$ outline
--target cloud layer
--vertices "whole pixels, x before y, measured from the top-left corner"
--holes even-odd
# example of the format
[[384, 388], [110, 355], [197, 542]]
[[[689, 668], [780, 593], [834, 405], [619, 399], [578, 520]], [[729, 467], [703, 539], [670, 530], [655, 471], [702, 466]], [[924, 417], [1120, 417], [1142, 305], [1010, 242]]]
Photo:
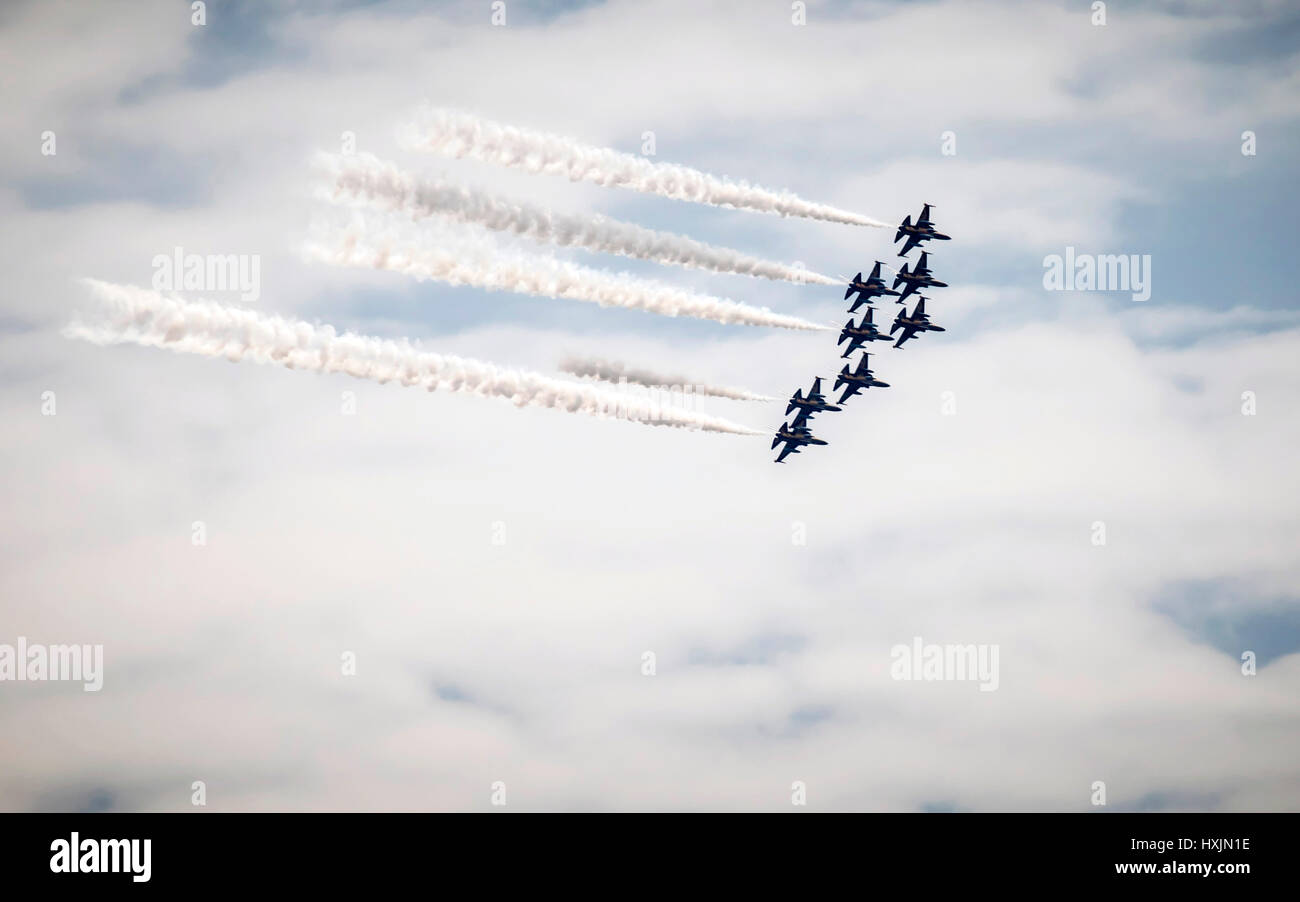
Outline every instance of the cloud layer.
[[[513, 3], [507, 28], [488, 25], [487, 13], [377, 4], [347, 9], [210, 10], [207, 31], [191, 25], [186, 4], [140, 2], [99, 17], [63, 5], [27, 4], [5, 14], [0, 50], [25, 77], [3, 100], [16, 139], [0, 147], [8, 258], [0, 321], [0, 450], [13, 477], [0, 484], [0, 641], [103, 643], [105, 686], [0, 682], [0, 809], [191, 810], [192, 782], [206, 782], [209, 810], [490, 810], [492, 783], [506, 783], [509, 810], [790, 810], [792, 783], [804, 782], [810, 810], [1092, 810], [1093, 783], [1106, 782], [1109, 810], [1293, 810], [1300, 806], [1297, 603], [1297, 327], [1288, 234], [1300, 98], [1292, 13], [1278, 4], [1115, 6], [1099, 28], [1085, 6], [948, 2], [809, 9], [806, 26], [753, 4], [614, 2], [537, 16]], [[896, 220], [929, 200], [950, 241], [931, 260], [946, 288], [932, 312], [950, 331], [876, 363], [893, 387], [817, 424], [830, 445], [774, 468], [764, 444], [675, 429], [638, 429], [450, 393], [405, 392], [331, 372], [309, 380], [282, 367], [232, 366], [129, 344], [98, 347], [59, 334], [83, 294], [72, 275], [147, 286], [159, 253], [261, 254], [262, 303], [242, 311], [395, 341], [408, 335], [444, 354], [548, 372], [570, 347], [780, 397], [837, 364], [828, 334], [748, 329], [441, 284], [434, 291], [378, 270], [304, 263], [297, 251], [318, 208], [304, 161], [345, 145], [567, 216], [597, 214], [827, 273], [855, 272], [891, 251], [886, 232], [671, 200], [464, 159], [403, 152], [392, 127], [422, 97], [628, 154], [652, 131], [660, 158]], [[1068, 244], [1088, 252], [1153, 253], [1153, 298], [1042, 291], [1042, 258]], [[915, 638], [1000, 646], [1000, 688], [891, 680], [890, 648]], [[812, 322], [843, 322], [842, 292], [751, 278], [738, 300]], [[673, 289], [721, 299], [739, 280], [702, 270], [672, 270]], [[653, 262], [584, 256], [583, 264], [663, 278]], [[1223, 299], [1222, 260], [1253, 274], [1244, 294]], [[754, 401], [741, 418], [771, 429], [784, 407]], [[697, 414], [731, 418], [736, 402], [699, 398]], [[1258, 156], [1240, 153], [1245, 129], [1259, 134]], [[43, 132], [57, 133], [57, 155], [40, 153]]]

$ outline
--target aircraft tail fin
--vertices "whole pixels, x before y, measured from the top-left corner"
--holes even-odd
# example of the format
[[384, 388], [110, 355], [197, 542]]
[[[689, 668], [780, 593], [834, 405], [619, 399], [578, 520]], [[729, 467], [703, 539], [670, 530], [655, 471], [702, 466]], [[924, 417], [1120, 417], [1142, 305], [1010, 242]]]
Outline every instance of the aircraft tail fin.
[[862, 274], [860, 271], [854, 278], [853, 282], [850, 283], [845, 292], [844, 299], [847, 300], [853, 293], [856, 289], [854, 284], [862, 282]]
[[893, 241], [896, 243], [904, 236], [903, 227], [911, 226], [911, 217], [909, 212], [897, 231]]

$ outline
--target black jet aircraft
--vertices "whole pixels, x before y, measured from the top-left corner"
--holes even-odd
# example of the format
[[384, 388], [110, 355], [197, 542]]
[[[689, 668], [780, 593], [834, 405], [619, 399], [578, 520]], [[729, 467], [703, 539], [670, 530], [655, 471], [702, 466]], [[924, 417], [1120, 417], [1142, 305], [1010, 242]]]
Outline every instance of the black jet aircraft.
[[780, 442], [785, 442], [785, 446], [774, 461], [778, 463], [784, 462], [784, 458], [791, 453], [799, 453], [802, 446], [809, 445], [827, 445], [826, 441], [813, 436], [809, 428], [805, 425], [798, 425], [792, 426], [783, 422], [783, 426], [778, 429], [771, 445], [771, 449], [775, 449]]
[[843, 359], [849, 357], [865, 343], [880, 340], [889, 341], [890, 337], [880, 332], [873, 322], [874, 307], [869, 306], [861, 323], [856, 325], [851, 317], [844, 326], [837, 344], [841, 344], [846, 340], [851, 340], [849, 346], [842, 355]]
[[925, 203], [915, 225], [911, 223], [910, 213], [904, 220], [896, 232], [894, 244], [906, 234], [907, 240], [897, 256], [906, 256], [912, 248], [917, 246], [930, 239], [945, 240], [950, 240], [950, 236], [936, 232], [930, 217], [931, 204]]
[[850, 282], [844, 296], [845, 301], [856, 292], [858, 295], [848, 312], [856, 312], [860, 305], [878, 296], [897, 296], [898, 292], [886, 287], [880, 273], [882, 263], [877, 261], [867, 281], [864, 282], [860, 271]]
[[893, 347], [899, 348], [908, 340], [920, 332], [929, 331], [944, 332], [944, 328], [931, 323], [928, 316], [925, 312], [925, 296], [920, 296], [914, 312], [909, 316], [905, 308], [899, 312], [890, 330], [892, 336], [899, 328], [904, 330]]
[[869, 367], [870, 352], [864, 352], [856, 369], [852, 372], [845, 366], [837, 377], [833, 390], [845, 385], [846, 389], [837, 403], [841, 404], [864, 388], [873, 387], [889, 387], [888, 383], [876, 379]]
[[895, 276], [893, 287], [897, 288], [900, 283], [906, 285], [902, 293], [897, 299], [897, 303], [904, 303], [909, 295], [919, 289], [929, 287], [948, 287], [946, 283], [934, 279], [931, 271], [928, 267], [928, 252], [922, 252], [919, 260], [914, 268], [909, 273], [907, 263]]
[[825, 411], [841, 411], [840, 407], [829, 404], [821, 390], [822, 377], [815, 377], [813, 384], [807, 396], [802, 396], [801, 389], [797, 389], [789, 401], [786, 412], [787, 416], [794, 410], [798, 410], [792, 422], [797, 427], [806, 423], [815, 413]]

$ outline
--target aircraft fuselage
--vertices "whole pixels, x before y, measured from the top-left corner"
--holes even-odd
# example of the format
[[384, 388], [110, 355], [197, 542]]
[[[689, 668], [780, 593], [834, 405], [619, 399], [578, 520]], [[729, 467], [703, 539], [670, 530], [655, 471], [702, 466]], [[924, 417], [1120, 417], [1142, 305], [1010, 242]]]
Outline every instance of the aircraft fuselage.
[[869, 330], [845, 329], [841, 336], [864, 341], [870, 341], [888, 339], [888, 336], [879, 332], [876, 328]]
[[777, 433], [777, 437], [783, 442], [797, 446], [812, 445], [824, 445], [829, 444], [824, 440], [813, 437], [811, 434], [803, 434], [787, 432], [783, 430]]
[[926, 224], [917, 224], [913, 225], [900, 227], [899, 231], [906, 235], [916, 236], [919, 242], [930, 239], [943, 240], [950, 240], [950, 236], [935, 231], [932, 225]]
[[918, 332], [923, 331], [933, 331], [942, 332], [947, 330], [943, 327], [938, 326], [931, 323], [927, 320], [915, 319], [908, 317], [898, 317], [897, 324]]
[[911, 272], [905, 274], [901, 273], [896, 277], [905, 283], [914, 284], [919, 287], [948, 287], [947, 283], [942, 282], [935, 279], [928, 270], [922, 273]]
[[871, 374], [851, 374], [842, 374], [839, 378], [846, 383], [857, 384], [863, 387], [890, 387], [888, 383], [878, 380]]
[[851, 288], [860, 294], [868, 297], [882, 295], [893, 295], [898, 293], [886, 287], [883, 281], [875, 280], [868, 282], [854, 282], [850, 283]]
[[839, 411], [841, 408], [830, 404], [823, 399], [811, 400], [813, 399], [802, 399], [789, 402], [792, 406], [809, 411], [810, 413], [828, 411]]

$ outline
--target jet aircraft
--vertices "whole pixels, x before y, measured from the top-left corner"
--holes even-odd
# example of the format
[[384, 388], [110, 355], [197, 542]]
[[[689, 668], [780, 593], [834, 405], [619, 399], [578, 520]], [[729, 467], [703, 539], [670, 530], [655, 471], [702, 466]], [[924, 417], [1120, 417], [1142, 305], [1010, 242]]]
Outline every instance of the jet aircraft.
[[837, 377], [833, 390], [837, 389], [842, 385], [847, 387], [837, 403], [841, 404], [864, 388], [875, 387], [889, 387], [889, 383], [884, 382], [875, 378], [869, 366], [870, 352], [864, 352], [855, 370], [850, 372], [847, 363]]
[[850, 282], [844, 296], [845, 301], [856, 292], [858, 295], [848, 312], [855, 312], [864, 303], [875, 297], [884, 295], [897, 296], [898, 292], [886, 287], [880, 273], [882, 263], [877, 261], [867, 281], [863, 281], [861, 271]]
[[800, 453], [801, 446], [810, 445], [828, 445], [827, 441], [814, 437], [807, 425], [798, 425], [792, 426], [785, 422], [776, 432], [770, 448], [775, 449], [779, 443], [785, 442], [785, 446], [774, 461], [778, 463], [784, 462], [785, 457], [792, 453]]
[[890, 337], [880, 332], [873, 322], [874, 307], [869, 306], [861, 323], [856, 325], [851, 317], [844, 326], [837, 344], [841, 344], [846, 340], [851, 339], [849, 346], [842, 355], [843, 359], [849, 357], [863, 344], [878, 340], [889, 341]]
[[896, 232], [894, 244], [906, 234], [907, 240], [897, 256], [906, 256], [912, 248], [917, 246], [930, 239], [945, 240], [950, 240], [950, 236], [937, 232], [930, 218], [931, 205], [926, 202], [915, 224], [912, 224], [910, 213], [904, 220]]
[[897, 297], [897, 303], [904, 303], [909, 295], [919, 289], [929, 287], [948, 287], [947, 283], [936, 280], [928, 266], [928, 252], [922, 252], [918, 262], [914, 268], [909, 273], [907, 263], [895, 276], [893, 287], [897, 288], [900, 283], [906, 285], [901, 295]]
[[821, 385], [822, 377], [815, 377], [813, 384], [807, 396], [802, 395], [801, 389], [796, 389], [787, 406], [786, 415], [798, 410], [792, 422], [795, 427], [799, 426], [808, 420], [816, 413], [824, 411], [841, 411], [840, 407], [829, 404], [822, 392]]
[[908, 315], [905, 308], [899, 312], [890, 330], [892, 336], [900, 327], [904, 331], [893, 346], [898, 349], [908, 340], [920, 332], [929, 331], [941, 332], [946, 330], [942, 327], [932, 324], [925, 312], [925, 305], [926, 297], [919, 295], [919, 300], [912, 314]]

